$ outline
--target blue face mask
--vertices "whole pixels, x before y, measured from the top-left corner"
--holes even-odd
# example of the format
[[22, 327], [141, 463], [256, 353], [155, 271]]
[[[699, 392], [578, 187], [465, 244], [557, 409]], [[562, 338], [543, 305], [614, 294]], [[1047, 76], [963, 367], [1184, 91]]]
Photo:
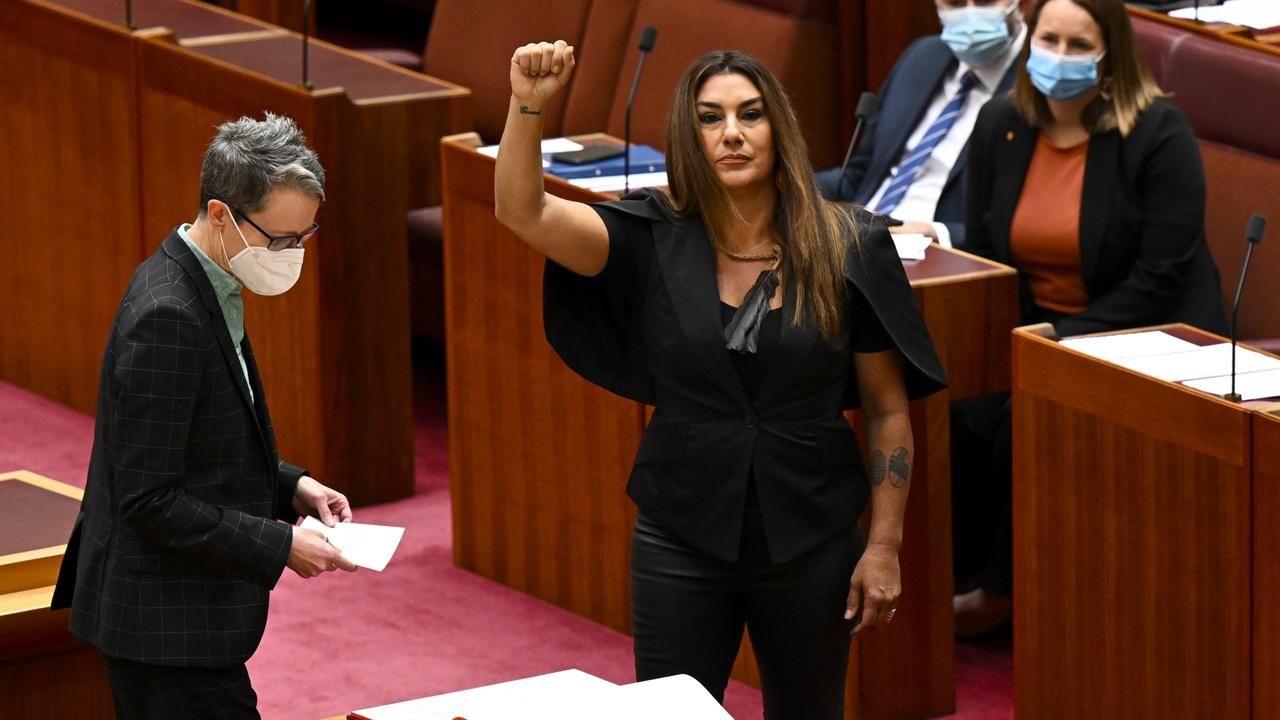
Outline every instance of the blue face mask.
[[1004, 7], [999, 6], [985, 7], [965, 7], [947, 10], [939, 10], [938, 14], [943, 27], [941, 39], [961, 61], [972, 67], [983, 67], [993, 62], [1009, 47], [1013, 40], [1009, 32], [1008, 17], [1018, 6], [1014, 3]]
[[1106, 52], [1093, 56], [1075, 56], [1061, 55], [1032, 45], [1026, 67], [1031, 80], [1035, 87], [1048, 98], [1058, 101], [1067, 101], [1078, 99], [1098, 84], [1098, 63]]

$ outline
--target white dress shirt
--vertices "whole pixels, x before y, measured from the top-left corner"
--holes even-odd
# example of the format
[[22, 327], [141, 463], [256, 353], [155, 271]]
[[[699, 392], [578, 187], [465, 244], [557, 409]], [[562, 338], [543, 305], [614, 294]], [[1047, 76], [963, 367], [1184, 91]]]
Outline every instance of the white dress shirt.
[[[968, 99], [947, 134], [939, 143], [893, 212], [893, 217], [906, 221], [923, 221], [932, 224], [942, 247], [951, 247], [950, 232], [943, 223], [933, 222], [936, 207], [949, 176], [974, 127], [979, 111], [995, 94], [1003, 77], [1020, 53], [1027, 34], [1026, 25], [1023, 21], [1016, 39], [996, 60], [985, 66], [971, 68], [962, 61], [947, 75], [907, 142], [899, 159], [908, 157], [960, 87], [960, 78], [971, 69], [977, 81], [970, 90]], [[896, 164], [867, 204], [868, 208], [875, 210], [899, 168]]]

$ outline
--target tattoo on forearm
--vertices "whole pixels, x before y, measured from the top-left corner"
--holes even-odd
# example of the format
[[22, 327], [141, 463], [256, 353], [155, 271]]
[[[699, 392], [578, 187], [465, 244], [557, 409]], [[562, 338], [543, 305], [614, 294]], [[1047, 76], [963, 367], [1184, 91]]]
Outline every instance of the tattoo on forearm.
[[531, 115], [538, 116], [544, 114], [539, 110], [535, 110], [526, 105], [522, 105], [519, 110], [521, 115]]
[[892, 473], [891, 484], [896, 488], [902, 488], [908, 484], [910, 473], [910, 467], [908, 462], [909, 454], [908, 450], [904, 447], [899, 447], [894, 452], [889, 463], [889, 469]]
[[869, 462], [870, 466], [869, 471], [870, 486], [875, 487], [881, 485], [886, 477], [886, 459], [884, 453], [879, 450], [874, 450], [870, 456]]

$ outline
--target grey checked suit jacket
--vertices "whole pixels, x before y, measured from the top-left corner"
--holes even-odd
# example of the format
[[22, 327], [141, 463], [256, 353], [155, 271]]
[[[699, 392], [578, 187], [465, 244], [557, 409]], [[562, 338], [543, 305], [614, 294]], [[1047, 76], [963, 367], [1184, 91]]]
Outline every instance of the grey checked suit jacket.
[[155, 253], [138, 267], [122, 300], [106, 346], [101, 371], [94, 442], [83, 505], [65, 554], [52, 607], [72, 607], [70, 630], [111, 656], [160, 665], [220, 667], [243, 662], [255, 651], [264, 630], [269, 592], [284, 570], [292, 540], [290, 523], [298, 519], [289, 502], [303, 469], [279, 461], [258, 371], [247, 336], [242, 344], [256, 403], [252, 401], [212, 287], [198, 260], [175, 230]]

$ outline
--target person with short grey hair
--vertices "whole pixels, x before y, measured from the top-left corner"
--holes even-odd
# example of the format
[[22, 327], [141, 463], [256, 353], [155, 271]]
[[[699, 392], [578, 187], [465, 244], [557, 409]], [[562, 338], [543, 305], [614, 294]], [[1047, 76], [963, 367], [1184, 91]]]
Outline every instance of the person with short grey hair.
[[242, 288], [261, 295], [278, 295], [290, 289], [300, 276], [306, 244], [319, 230], [314, 218], [325, 195], [325, 172], [293, 119], [267, 113], [262, 121], [244, 117], [221, 125], [205, 153], [197, 218], [174, 228], [158, 249], [134, 273], [117, 312], [102, 362], [94, 442], [82, 508], [66, 550], [51, 607], [71, 607], [70, 631], [102, 651], [119, 718], [258, 718], [257, 699], [245, 667], [264, 631], [269, 593], [287, 567], [303, 578], [356, 567], [320, 534], [294, 525], [301, 515], [313, 515], [330, 527], [353, 517], [346, 497], [311, 478], [304, 469], [279, 459], [264, 391], [244, 323]]

